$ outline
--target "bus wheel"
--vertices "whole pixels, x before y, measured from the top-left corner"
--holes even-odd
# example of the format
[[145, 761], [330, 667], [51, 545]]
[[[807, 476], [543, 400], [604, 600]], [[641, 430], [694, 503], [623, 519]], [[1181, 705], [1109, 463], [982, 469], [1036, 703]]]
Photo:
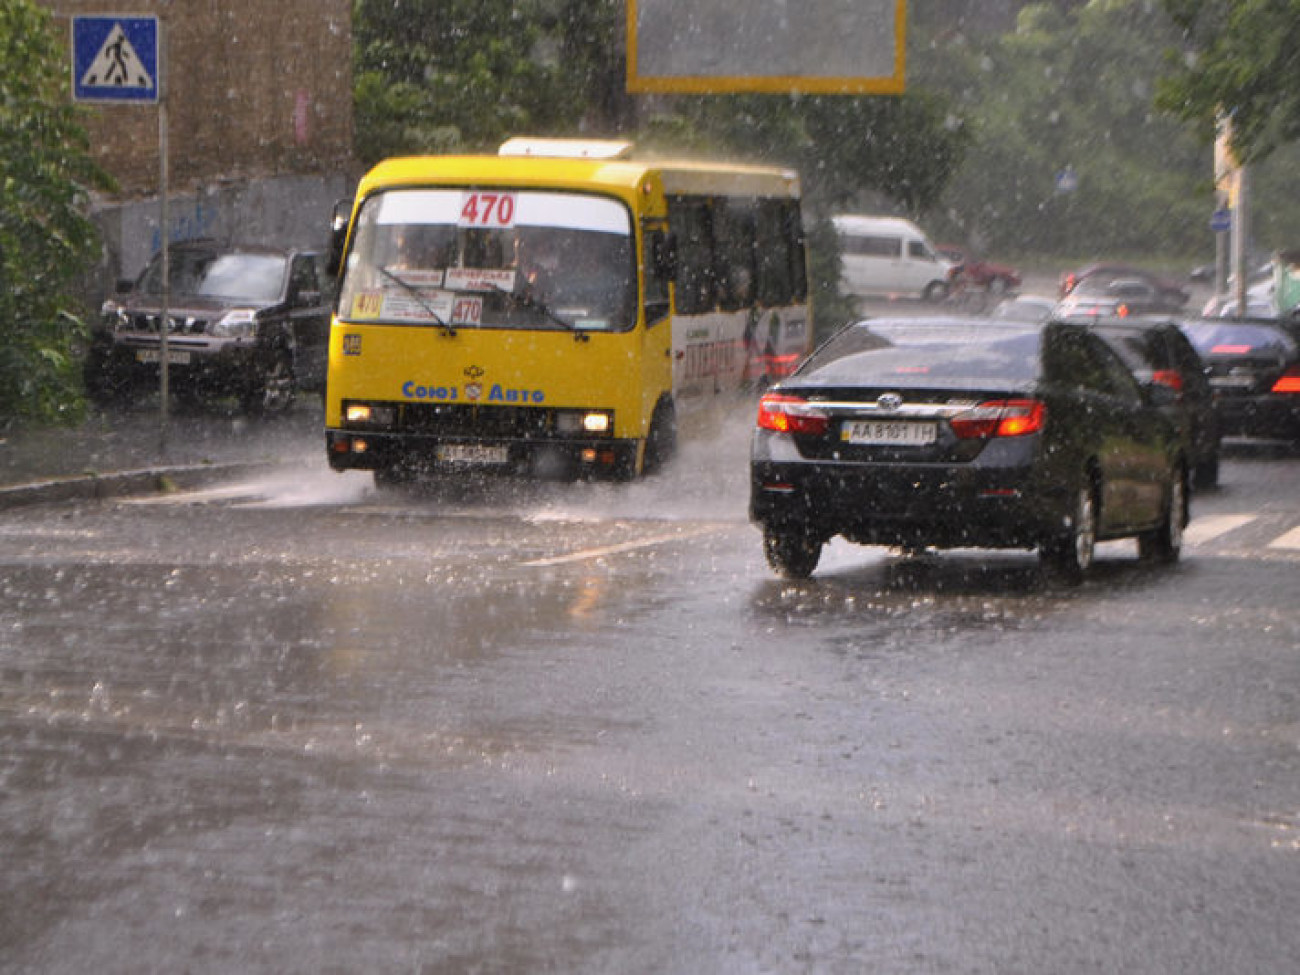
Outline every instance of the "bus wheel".
[[677, 446], [677, 430], [674, 410], [670, 402], [662, 401], [656, 406], [646, 440], [642, 468], [642, 474], [651, 474], [661, 469], [676, 452]]
[[414, 472], [409, 466], [398, 463], [388, 463], [373, 470], [373, 477], [376, 488], [382, 491], [398, 490], [408, 486], [415, 480]]

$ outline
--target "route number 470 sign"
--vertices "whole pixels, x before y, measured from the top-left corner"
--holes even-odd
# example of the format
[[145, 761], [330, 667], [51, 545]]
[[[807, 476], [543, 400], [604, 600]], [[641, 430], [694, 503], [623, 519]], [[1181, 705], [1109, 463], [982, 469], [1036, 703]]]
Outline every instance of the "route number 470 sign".
[[515, 194], [508, 193], [476, 191], [465, 194], [458, 223], [459, 227], [506, 229], [513, 227], [515, 216]]

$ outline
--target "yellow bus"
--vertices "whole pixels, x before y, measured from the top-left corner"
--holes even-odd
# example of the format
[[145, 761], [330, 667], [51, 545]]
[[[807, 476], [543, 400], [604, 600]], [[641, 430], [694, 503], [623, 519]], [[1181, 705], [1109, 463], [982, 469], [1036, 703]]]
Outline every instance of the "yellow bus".
[[426, 473], [492, 471], [528, 476], [628, 478], [654, 471], [674, 452], [678, 438], [753, 391], [787, 374], [809, 349], [812, 331], [798, 175], [785, 169], [737, 165], [635, 160], [627, 143], [513, 139], [495, 155], [398, 158], [382, 162], [362, 178], [346, 224], [339, 219], [340, 282], [330, 335], [326, 407], [328, 462], [335, 470], [371, 470], [381, 486]]

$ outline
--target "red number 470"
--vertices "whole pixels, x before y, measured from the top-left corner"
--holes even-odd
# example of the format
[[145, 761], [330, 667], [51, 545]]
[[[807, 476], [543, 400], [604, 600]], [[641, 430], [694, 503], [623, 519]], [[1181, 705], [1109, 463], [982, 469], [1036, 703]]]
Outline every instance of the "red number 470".
[[515, 210], [515, 196], [509, 193], [481, 192], [472, 192], [465, 195], [459, 222], [461, 226], [506, 228], [513, 225]]

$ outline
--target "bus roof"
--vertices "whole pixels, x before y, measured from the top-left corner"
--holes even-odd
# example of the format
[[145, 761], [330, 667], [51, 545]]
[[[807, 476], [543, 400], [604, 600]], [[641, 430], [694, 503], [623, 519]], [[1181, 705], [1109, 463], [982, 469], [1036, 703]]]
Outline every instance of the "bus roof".
[[358, 187], [359, 197], [385, 187], [445, 185], [558, 187], [570, 189], [604, 189], [625, 195], [639, 190], [646, 180], [661, 182], [665, 194], [747, 195], [798, 198], [801, 192], [799, 177], [795, 170], [753, 165], [676, 159], [650, 160], [483, 155], [416, 156], [392, 158], [379, 163], [362, 178]]

